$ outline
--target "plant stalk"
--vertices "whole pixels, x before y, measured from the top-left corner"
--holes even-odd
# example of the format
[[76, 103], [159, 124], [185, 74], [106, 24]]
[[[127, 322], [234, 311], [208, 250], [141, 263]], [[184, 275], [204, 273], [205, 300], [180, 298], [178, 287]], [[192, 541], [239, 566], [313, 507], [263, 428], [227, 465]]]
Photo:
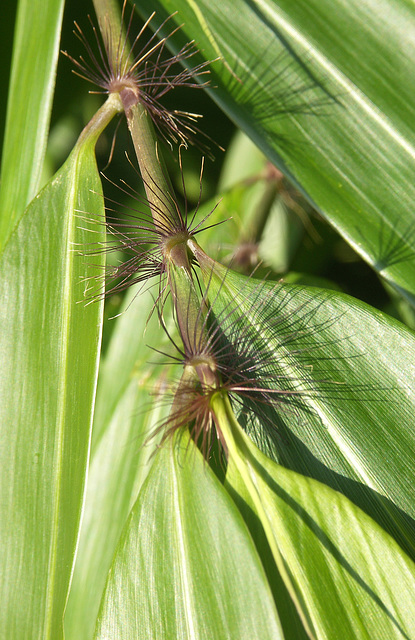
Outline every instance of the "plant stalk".
[[93, 0], [94, 9], [97, 17], [100, 30], [109, 59], [114, 68], [116, 68], [119, 54], [120, 44], [120, 39], [122, 32], [121, 16], [117, 0]]
[[139, 100], [131, 105], [131, 91], [127, 89], [120, 93], [124, 106], [127, 121], [144, 184], [155, 225], [164, 228], [171, 215], [169, 208], [170, 199], [168, 194], [172, 192], [172, 187], [168, 179], [167, 174], [163, 167], [163, 163], [158, 151], [157, 140], [150, 114]]
[[116, 114], [122, 111], [122, 104], [118, 94], [111, 94], [100, 108], [84, 128], [79, 137], [77, 142], [77, 146], [82, 145], [86, 139], [95, 136], [97, 139], [104, 129]]
[[[172, 236], [162, 247], [167, 266], [169, 282], [180, 332], [186, 351], [191, 353], [194, 345], [199, 343], [205, 328], [201, 304], [194, 283], [189, 258], [189, 250], [187, 246], [187, 238], [178, 237], [170, 209], [173, 190], [158, 150], [156, 134], [151, 117], [144, 104], [140, 100], [140, 89], [127, 84], [119, 90], [119, 97], [126, 115], [128, 125], [155, 226], [159, 229], [165, 229], [168, 237], [169, 219], [171, 223]], [[93, 0], [103, 39], [113, 68], [119, 68], [117, 57], [120, 53], [120, 35], [122, 31], [121, 18], [115, 0]], [[198, 367], [202, 384], [209, 373], [202, 364]], [[123, 46], [122, 51], [129, 51], [129, 47]]]
[[195, 288], [190, 268], [187, 252], [187, 248], [183, 243], [174, 247], [174, 254], [170, 263], [168, 263], [168, 274], [170, 287], [176, 312], [177, 322], [186, 353], [192, 353], [195, 344], [199, 344], [202, 337], [202, 333], [204, 329], [204, 315], [201, 308], [201, 302]]
[[[126, 116], [135, 151], [155, 225], [164, 228], [169, 217], [169, 199], [168, 194], [173, 191], [157, 147], [157, 139], [152, 120], [146, 108], [140, 100], [140, 90], [130, 84], [120, 89], [120, 96]], [[119, 55], [127, 56], [130, 49], [125, 41], [126, 37], [122, 33], [123, 27], [119, 10], [116, 0], [93, 0], [94, 5], [105, 47], [108, 54], [111, 66], [116, 70], [124, 66], [124, 61], [120, 64]]]

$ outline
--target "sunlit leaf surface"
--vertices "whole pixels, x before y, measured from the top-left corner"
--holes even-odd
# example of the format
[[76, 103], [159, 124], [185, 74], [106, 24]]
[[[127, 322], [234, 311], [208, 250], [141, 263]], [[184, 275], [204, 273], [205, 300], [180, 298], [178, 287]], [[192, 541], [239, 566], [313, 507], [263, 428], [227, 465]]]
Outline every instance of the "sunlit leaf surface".
[[244, 434], [235, 420], [228, 401], [223, 398], [216, 398], [215, 408], [229, 448], [229, 461], [227, 480], [231, 492], [240, 506], [255, 535], [258, 530], [254, 512], [262, 525], [275, 558], [312, 635], [318, 639], [337, 637], [339, 628], [346, 638], [372, 639], [413, 638], [413, 600], [415, 593], [415, 565], [390, 536], [363, 512], [343, 496], [322, 484], [286, 469], [274, 463], [261, 453]]
[[242, 518], [233, 503], [191, 442], [186, 445], [184, 435], [180, 447], [168, 440], [159, 452], [134, 508], [114, 559], [99, 617], [96, 635], [97, 639], [121, 637], [125, 639], [161, 640], [197, 638], [234, 638], [250, 640], [257, 638], [275, 640], [283, 638], [275, 608], [262, 566]]
[[90, 278], [101, 275], [102, 256], [85, 255], [85, 246], [104, 241], [103, 225], [94, 225], [92, 218], [103, 216], [103, 202], [94, 153], [96, 139], [112, 114], [104, 109], [98, 126], [86, 128], [67, 162], [28, 207], [0, 256], [0, 379], [0, 421], [2, 425], [2, 441], [0, 467], [2, 493], [1, 514], [1, 630], [5, 638], [38, 638], [56, 640], [62, 637], [63, 613], [69, 586], [78, 533], [88, 456], [99, 355], [102, 317], [102, 301], [91, 304]]
[[1, 166], [0, 211], [0, 248], [5, 244], [14, 226], [22, 215], [25, 208], [38, 191], [47, 139], [58, 55], [64, 0], [20, 0], [18, 4], [13, 51], [13, 58], [9, 90], [7, 116]]
[[154, 460], [154, 456], [161, 434], [154, 433], [169, 407], [168, 374], [164, 365], [150, 365], [149, 361], [157, 360], [157, 355], [148, 348], [148, 344], [161, 346], [158, 319], [155, 313], [147, 325], [148, 317], [154, 304], [151, 291], [143, 292], [134, 288], [129, 293], [117, 319], [106, 356], [101, 362], [93, 430], [91, 458], [88, 480], [85, 508], [69, 601], [65, 616], [65, 637], [69, 640], [91, 639], [108, 573], [119, 538], [142, 484]]

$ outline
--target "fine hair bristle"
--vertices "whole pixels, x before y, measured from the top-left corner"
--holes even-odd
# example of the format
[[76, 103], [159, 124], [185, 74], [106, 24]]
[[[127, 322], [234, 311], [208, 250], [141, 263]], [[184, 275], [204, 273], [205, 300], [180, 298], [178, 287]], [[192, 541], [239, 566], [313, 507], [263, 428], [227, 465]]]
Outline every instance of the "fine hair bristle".
[[[150, 203], [146, 196], [122, 179], [118, 183], [104, 175], [105, 180], [118, 190], [130, 202], [127, 206], [120, 201], [110, 197], [105, 198], [105, 218], [97, 220], [85, 215], [81, 216], [89, 222], [104, 224], [107, 231], [106, 244], [97, 246], [92, 242], [86, 254], [91, 255], [121, 253], [126, 257], [116, 265], [108, 265], [103, 276], [105, 297], [119, 293], [137, 283], [145, 284], [156, 278], [160, 289], [156, 299], [163, 299], [162, 293], [165, 289], [166, 264], [163, 248], [170, 238], [181, 235], [184, 239], [194, 237], [213, 226], [223, 223], [206, 224], [217, 205], [199, 221], [197, 217], [202, 197], [202, 182], [204, 161], [202, 157], [199, 181], [200, 185], [198, 199], [195, 208], [190, 210], [182, 165], [181, 150], [179, 149], [179, 159], [184, 203], [180, 204], [172, 186], [168, 192], [162, 191], [150, 174], [141, 177], [137, 169], [127, 156], [128, 161], [139, 179], [143, 181], [146, 187], [160, 204]], [[103, 291], [101, 290], [95, 298], [102, 297]], [[168, 177], [161, 168], [168, 184]], [[156, 212], [156, 216], [151, 215]]]
[[88, 15], [95, 45], [93, 46], [76, 21], [74, 33], [84, 47], [87, 55], [76, 59], [66, 52], [61, 52], [68, 57], [75, 66], [74, 73], [97, 86], [102, 93], [119, 93], [128, 88], [135, 96], [134, 101], [139, 101], [145, 106], [162, 138], [171, 144], [197, 144], [205, 154], [211, 155], [208, 142], [214, 142], [198, 128], [197, 123], [202, 116], [198, 114], [176, 109], [168, 110], [161, 102], [165, 95], [174, 89], [185, 87], [195, 89], [206, 88], [209, 83], [209, 61], [201, 61], [192, 66], [190, 61], [198, 55], [198, 50], [194, 41], [187, 42], [176, 54], [167, 54], [166, 43], [180, 29], [180, 25], [172, 26], [166, 36], [162, 35], [176, 14], [169, 15], [150, 35], [148, 28], [154, 19], [155, 11], [150, 15], [135, 37], [132, 37], [135, 5], [133, 5], [129, 18], [125, 16], [126, 2], [124, 2], [122, 12], [122, 25], [119, 33], [114, 35], [109, 24], [101, 25], [101, 33]]

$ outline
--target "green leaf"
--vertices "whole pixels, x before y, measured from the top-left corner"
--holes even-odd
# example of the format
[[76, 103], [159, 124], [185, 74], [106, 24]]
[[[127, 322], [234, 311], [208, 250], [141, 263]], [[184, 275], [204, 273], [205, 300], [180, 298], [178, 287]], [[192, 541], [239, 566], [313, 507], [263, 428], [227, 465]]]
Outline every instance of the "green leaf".
[[160, 398], [157, 392], [168, 394], [165, 366], [148, 364], [149, 359], [156, 360], [157, 356], [148, 348], [147, 344], [163, 347], [156, 312], [146, 324], [154, 303], [150, 291], [141, 292], [142, 286], [132, 288], [127, 296], [113, 332], [106, 356], [100, 370], [93, 430], [91, 459], [81, 531], [68, 605], [65, 614], [65, 638], [75, 640], [90, 639], [93, 634], [96, 620], [107, 577], [120, 536], [134, 502], [152, 464], [160, 437], [154, 433], [156, 425], [161, 424], [169, 405]]
[[345, 497], [322, 484], [276, 465], [259, 451], [244, 433], [236, 421], [227, 398], [219, 396], [214, 397], [213, 406], [228, 448], [229, 458], [226, 479], [255, 535], [259, 520], [264, 530], [275, 559], [288, 586], [298, 601], [298, 606], [310, 624], [312, 636], [318, 639], [338, 637], [340, 628], [342, 637], [349, 638], [389, 640], [393, 638], [413, 638], [413, 603], [415, 595], [415, 565], [390, 536], [370, 518]]
[[167, 13], [178, 12], [174, 20], [184, 26], [171, 40], [176, 50], [187, 40], [195, 39], [203, 57], [212, 60], [221, 58], [212, 64], [212, 97], [223, 109], [297, 185], [364, 259], [414, 306], [415, 302], [415, 233], [414, 186], [415, 156], [413, 127], [412, 66], [409, 61], [415, 58], [415, 43], [409, 36], [415, 28], [415, 11], [403, 0], [366, 1], [314, 0], [307, 2], [262, 0], [148, 0], [140, 4], [139, 10], [147, 17], [154, 9], [158, 10], [157, 23], [161, 22]]
[[263, 364], [262, 371], [266, 373], [266, 383], [258, 377], [257, 385], [272, 389], [273, 402], [243, 402], [238, 419], [262, 451], [287, 468], [312, 477], [343, 493], [364, 510], [396, 538], [410, 556], [415, 558], [415, 510], [413, 501], [415, 441], [415, 397], [414, 386], [415, 334], [399, 322], [348, 296], [311, 287], [267, 283], [235, 274], [207, 258], [199, 249], [194, 253], [202, 265], [205, 281], [209, 283], [209, 298], [225, 333], [234, 345], [252, 345], [251, 354]]
[[100, 132], [114, 114], [113, 100], [110, 99], [84, 131], [70, 157], [53, 179], [31, 203], [12, 234], [0, 257], [0, 378], [0, 420], [3, 431], [0, 458], [1, 514], [1, 627], [3, 636], [9, 639], [32, 638], [57, 640], [62, 637], [62, 621], [73, 564], [84, 491], [98, 364], [102, 317], [102, 303], [87, 304], [91, 294], [89, 280], [99, 274], [103, 256], [84, 255], [84, 246], [104, 240], [103, 227], [82, 219], [84, 212], [99, 219], [103, 214], [103, 202], [94, 154], [95, 143]]
[[0, 247], [4, 246], [27, 205], [37, 192], [39, 185], [46, 146], [54, 88], [64, 4], [64, 0], [19, 0], [15, 31], [12, 66], [9, 91], [5, 135], [2, 155], [0, 201]]
[[[157, 314], [155, 310], [149, 320], [154, 304], [152, 291], [144, 292], [142, 283], [138, 288], [134, 286], [127, 294], [119, 313], [119, 317], [109, 321], [116, 323], [105, 358], [101, 361], [101, 366], [95, 413], [92, 446], [92, 454], [99, 445], [109, 421], [116, 410], [132, 380], [134, 380], [144, 387], [151, 386], [147, 379], [151, 374], [151, 368], [148, 364], [149, 360], [154, 361], [159, 358], [149, 349], [148, 345], [155, 347], [161, 344]], [[148, 410], [151, 406], [151, 398], [147, 397], [149, 404], [145, 403]]]
[[115, 556], [99, 618], [95, 637], [99, 639], [120, 637], [124, 639], [163, 640], [197, 638], [251, 640], [255, 638], [276, 640], [283, 637], [270, 590], [260, 561], [247, 529], [237, 509], [192, 442], [184, 435], [174, 442], [168, 441], [160, 450], [131, 515]]

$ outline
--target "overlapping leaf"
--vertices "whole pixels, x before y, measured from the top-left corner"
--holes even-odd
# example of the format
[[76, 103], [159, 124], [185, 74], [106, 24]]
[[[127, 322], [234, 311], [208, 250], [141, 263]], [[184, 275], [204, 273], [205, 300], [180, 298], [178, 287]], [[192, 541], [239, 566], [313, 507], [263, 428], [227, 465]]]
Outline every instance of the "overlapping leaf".
[[2, 157], [0, 198], [0, 248], [5, 244], [14, 226], [22, 215], [25, 208], [38, 190], [47, 139], [58, 55], [64, 0], [47, 0], [40, 2], [22, 0], [19, 2], [16, 23], [5, 135]]
[[223, 639], [232, 638], [251, 640], [256, 637], [273, 640], [283, 637], [270, 590], [260, 561], [247, 529], [236, 507], [192, 443], [181, 440], [182, 448], [167, 441], [159, 452], [132, 512], [115, 557], [101, 609], [95, 637], [99, 639], [121, 637], [125, 639], [161, 640], [197, 638]]
[[87, 211], [90, 216], [103, 216], [103, 204], [94, 153], [97, 137], [114, 112], [103, 108], [99, 122], [85, 129], [69, 159], [52, 180], [28, 207], [0, 256], [0, 350], [1, 356], [0, 421], [2, 425], [2, 440], [0, 469], [2, 493], [1, 514], [1, 629], [6, 638], [62, 638], [62, 624], [78, 534], [89, 448], [100, 344], [102, 313], [102, 303], [86, 304], [90, 298], [89, 279], [98, 273], [97, 267], [103, 259], [84, 255], [84, 245], [103, 240], [103, 230], [95, 230], [93, 222], [81, 221], [79, 211]]
[[[343, 636], [349, 638], [389, 640], [413, 637], [413, 599], [415, 595], [415, 565], [390, 536], [372, 520], [345, 497], [320, 483], [288, 470], [272, 462], [257, 449], [237, 424], [228, 401], [223, 397], [216, 397], [214, 407], [229, 449], [227, 483], [252, 529], [254, 537], [261, 540], [257, 522], [261, 523], [276, 562], [304, 620], [310, 636], [318, 639], [337, 637], [340, 628]], [[289, 620], [286, 621], [289, 637], [293, 637]]]
[[68, 640], [90, 639], [93, 633], [101, 599], [116, 547], [123, 528], [143, 482], [153, 462], [159, 438], [155, 432], [168, 408], [170, 396], [167, 377], [171, 372], [164, 365], [152, 366], [148, 360], [158, 360], [157, 355], [146, 346], [156, 344], [161, 348], [160, 331], [155, 312], [147, 326], [148, 317], [154, 303], [150, 291], [142, 292], [134, 288], [129, 294], [122, 308], [109, 344], [109, 350], [101, 365], [93, 430], [93, 440], [84, 515], [70, 595], [65, 617], [65, 630]]

